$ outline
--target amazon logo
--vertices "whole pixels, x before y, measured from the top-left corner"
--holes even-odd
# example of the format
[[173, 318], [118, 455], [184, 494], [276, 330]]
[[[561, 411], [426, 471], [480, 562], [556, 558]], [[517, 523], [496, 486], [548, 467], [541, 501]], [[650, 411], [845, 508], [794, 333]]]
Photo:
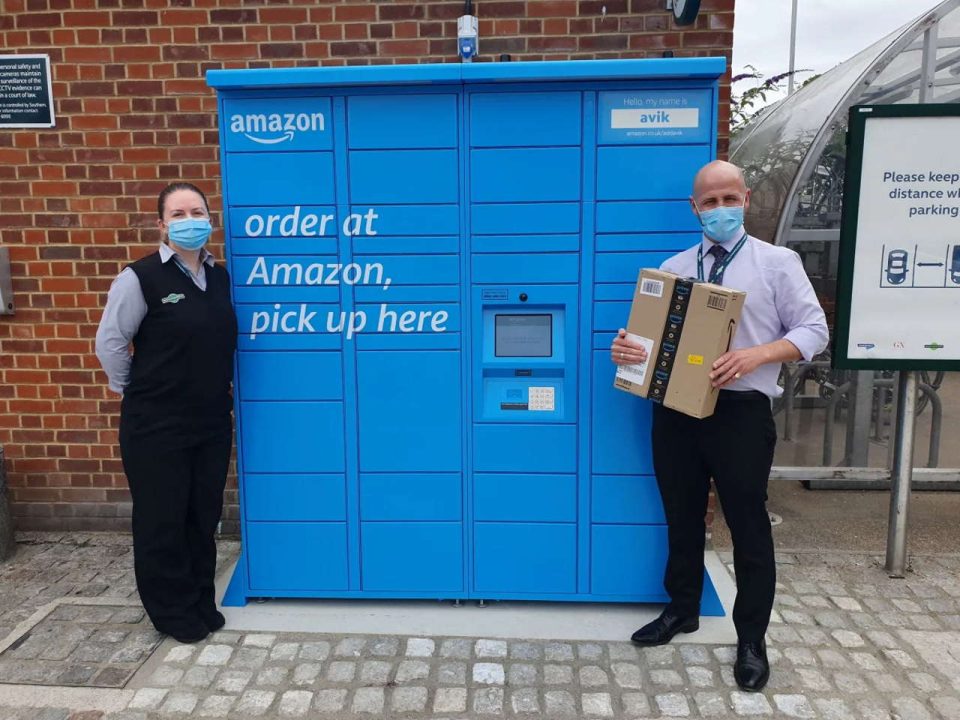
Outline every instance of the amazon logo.
[[298, 132], [323, 132], [325, 128], [325, 115], [319, 112], [311, 113], [261, 113], [235, 114], [230, 117], [229, 126], [231, 132], [240, 134], [252, 141], [260, 144], [273, 145], [293, 140]]

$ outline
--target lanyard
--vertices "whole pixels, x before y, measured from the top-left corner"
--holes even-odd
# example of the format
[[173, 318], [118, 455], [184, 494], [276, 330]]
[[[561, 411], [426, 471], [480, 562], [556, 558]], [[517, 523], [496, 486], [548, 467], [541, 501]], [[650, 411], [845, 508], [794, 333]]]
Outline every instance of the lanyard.
[[[748, 234], [745, 232], [733, 249], [726, 255], [722, 261], [714, 261], [720, 263], [720, 267], [718, 271], [711, 270], [711, 274], [715, 275], [719, 273], [722, 277], [722, 274], [735, 256], [740, 250], [747, 240]], [[701, 242], [698, 248], [697, 260], [698, 278], [700, 282], [704, 282], [703, 253], [703, 243]]]

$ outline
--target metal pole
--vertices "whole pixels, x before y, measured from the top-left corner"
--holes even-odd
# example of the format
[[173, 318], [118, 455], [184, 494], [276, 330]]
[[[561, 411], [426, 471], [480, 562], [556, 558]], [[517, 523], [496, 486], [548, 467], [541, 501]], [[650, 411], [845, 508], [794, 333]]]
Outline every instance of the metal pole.
[[916, 413], [917, 377], [915, 371], [900, 371], [897, 388], [897, 413], [895, 423], [895, 447], [892, 477], [886, 560], [886, 569], [890, 577], [900, 578], [904, 577], [907, 564], [907, 524], [913, 465], [913, 450]]
[[794, 79], [796, 48], [797, 19], [798, 5], [798, 0], [793, 0], [792, 5], [791, 33], [789, 63], [788, 91], [788, 96], [793, 94], [794, 89]]

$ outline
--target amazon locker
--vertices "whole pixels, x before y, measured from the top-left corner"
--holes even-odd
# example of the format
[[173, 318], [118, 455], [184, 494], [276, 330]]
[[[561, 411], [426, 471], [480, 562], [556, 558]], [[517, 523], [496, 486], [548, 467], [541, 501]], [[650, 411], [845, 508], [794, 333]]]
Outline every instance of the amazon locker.
[[[206, 77], [218, 93], [227, 257], [240, 329], [235, 390], [243, 552], [224, 602], [241, 605], [250, 597], [423, 598], [662, 602], [667, 533], [650, 458], [648, 403], [614, 389], [608, 350], [615, 329], [625, 324], [638, 272], [697, 242], [700, 229], [686, 202], [695, 170], [715, 156], [718, 91], [724, 60], [701, 58], [212, 71]], [[708, 581], [703, 612], [723, 612]]]

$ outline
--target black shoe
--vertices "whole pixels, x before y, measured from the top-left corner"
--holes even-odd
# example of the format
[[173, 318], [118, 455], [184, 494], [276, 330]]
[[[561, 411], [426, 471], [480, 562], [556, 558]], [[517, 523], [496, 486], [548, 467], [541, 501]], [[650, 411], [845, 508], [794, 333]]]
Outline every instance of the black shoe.
[[187, 644], [199, 642], [204, 639], [209, 635], [209, 631], [206, 625], [198, 619], [178, 624], [175, 628], [157, 629], [172, 637], [179, 642]]
[[678, 633], [690, 633], [699, 629], [699, 617], [677, 617], [665, 611], [657, 619], [640, 628], [632, 635], [631, 640], [635, 644], [643, 646], [656, 646], [666, 644]]
[[211, 611], [201, 612], [202, 619], [208, 630], [212, 633], [216, 632], [224, 627], [226, 621], [224, 615], [215, 609]]
[[743, 690], [749, 692], [757, 692], [763, 689], [767, 683], [770, 671], [765, 646], [765, 642], [762, 640], [758, 642], [744, 641], [738, 641], [737, 657], [734, 669], [734, 675], [738, 686]]

